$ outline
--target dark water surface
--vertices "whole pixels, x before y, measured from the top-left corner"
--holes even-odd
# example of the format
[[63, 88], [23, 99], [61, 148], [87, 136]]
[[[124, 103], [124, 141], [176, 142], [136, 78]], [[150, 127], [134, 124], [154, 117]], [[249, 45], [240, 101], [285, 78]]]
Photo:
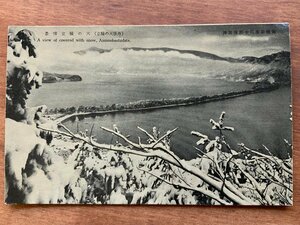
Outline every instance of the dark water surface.
[[[290, 88], [281, 88], [272, 92], [260, 93], [222, 101], [184, 107], [137, 112], [115, 113], [100, 116], [75, 119], [64, 122], [72, 131], [90, 129], [94, 123], [93, 132], [99, 142], [111, 143], [112, 139], [112, 135], [101, 130], [100, 126], [111, 128], [113, 124], [116, 124], [121, 132], [127, 135], [131, 135], [130, 139], [137, 141], [139, 136], [145, 141], [146, 139], [143, 133], [137, 129], [137, 125], [149, 131], [155, 126], [159, 128], [161, 132], [178, 127], [178, 129], [171, 140], [172, 148], [175, 153], [183, 158], [189, 159], [195, 157], [197, 153], [193, 147], [198, 139], [190, 134], [191, 130], [196, 130], [208, 135], [212, 139], [219, 132], [211, 130], [210, 118], [217, 120], [222, 111], [226, 111], [225, 125], [232, 126], [236, 129], [234, 132], [226, 131], [227, 142], [234, 148], [237, 148], [237, 143], [243, 143], [252, 148], [262, 149], [262, 144], [266, 145], [274, 154], [280, 157], [286, 157], [288, 151], [283, 140], [285, 138], [290, 141], [291, 139], [291, 123], [289, 119], [290, 111]], [[113, 143], [118, 139], [113, 138]]]
[[[117, 124], [122, 133], [131, 135], [131, 140], [137, 140], [137, 136], [145, 137], [136, 127], [139, 126], [151, 132], [153, 126], [158, 127], [162, 133], [169, 129], [178, 128], [172, 139], [172, 148], [180, 157], [189, 158], [195, 157], [196, 153], [193, 146], [198, 139], [190, 134], [193, 129], [209, 135], [213, 138], [217, 131], [211, 131], [210, 118], [217, 120], [222, 111], [226, 111], [225, 124], [235, 127], [235, 132], [226, 132], [227, 140], [235, 149], [240, 141], [252, 148], [261, 148], [264, 143], [272, 152], [281, 157], [285, 157], [287, 151], [283, 139], [291, 140], [291, 124], [289, 120], [290, 110], [290, 88], [281, 88], [275, 91], [250, 95], [218, 102], [214, 102], [193, 106], [137, 112], [117, 113], [94, 117], [88, 117], [78, 121], [68, 121], [64, 123], [73, 130], [90, 130], [93, 124], [95, 124], [93, 133], [97, 136], [99, 142], [111, 143], [112, 136], [99, 129], [101, 125], [112, 129], [113, 124]], [[82, 105], [89, 106], [110, 105], [114, 103], [126, 103], [137, 100], [170, 98], [220, 94], [235, 91], [250, 89], [253, 85], [245, 82], [231, 82], [223, 80], [205, 79], [200, 76], [191, 75], [151, 76], [123, 75], [125, 76], [99, 76], [99, 79], [92, 82], [87, 81], [63, 83], [45, 84], [38, 90], [33, 91], [28, 102], [29, 106], [46, 104], [48, 108], [78, 106]]]
[[101, 76], [101, 80], [97, 80], [93, 82], [89, 82], [85, 81], [81, 82], [68, 82], [45, 84], [39, 89], [33, 90], [28, 101], [28, 106], [33, 106], [45, 104], [50, 108], [61, 107], [69, 107], [73, 106], [77, 107], [81, 105], [88, 106], [110, 105], [114, 103], [127, 103], [133, 101], [150, 99], [175, 98], [195, 96], [206, 95], [212, 95], [229, 92], [245, 90], [251, 88], [252, 85], [245, 82], [229, 82], [224, 80], [208, 79], [203, 79], [203, 77], [190, 75], [186, 76], [175, 76], [169, 77], [159, 76], [148, 76], [124, 75], [123, 77]]

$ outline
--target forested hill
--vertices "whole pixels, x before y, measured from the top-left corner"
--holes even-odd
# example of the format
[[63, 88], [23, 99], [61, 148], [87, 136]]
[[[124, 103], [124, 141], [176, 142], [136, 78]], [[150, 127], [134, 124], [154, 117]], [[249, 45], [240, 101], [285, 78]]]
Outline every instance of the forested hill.
[[66, 74], [62, 74], [54, 73], [44, 72], [43, 74], [43, 78], [42, 82], [44, 83], [48, 83], [65, 82], [73, 82], [82, 81], [82, 80], [81, 76], [77, 75]]

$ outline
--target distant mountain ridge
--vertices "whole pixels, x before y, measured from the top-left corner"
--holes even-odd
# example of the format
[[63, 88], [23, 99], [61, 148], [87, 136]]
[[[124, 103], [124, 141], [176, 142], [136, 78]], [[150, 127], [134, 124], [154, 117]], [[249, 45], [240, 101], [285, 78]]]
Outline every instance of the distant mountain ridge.
[[[131, 47], [127, 48], [120, 48], [125, 51], [131, 50], [136, 51], [158, 51], [169, 52], [174, 51], [178, 52], [182, 54], [191, 54], [197, 56], [201, 58], [205, 58], [209, 59], [220, 60], [228, 61], [228, 59], [226, 58], [224, 58], [214, 54], [206, 52], [193, 50], [183, 50], [172, 48], [165, 47], [155, 48], [150, 48], [134, 47]], [[100, 54], [110, 52], [114, 49], [103, 49], [96, 47], [90, 47], [90, 48], [83, 50], [78, 51], [74, 51], [75, 54], [82, 55], [86, 54], [88, 52], [97, 52]]]
[[[158, 51], [169, 52], [174, 51], [178, 52], [182, 54], [191, 54], [197, 56], [201, 58], [205, 58], [209, 59], [226, 61], [231, 62], [241, 62], [250, 63], [267, 64], [275, 60], [276, 61], [283, 59], [289, 61], [290, 56], [290, 52], [286, 51], [282, 51], [268, 55], [262, 56], [263, 57], [246, 56], [240, 57], [242, 58], [223, 57], [207, 52], [195, 50], [184, 50], [173, 48], [163, 47], [153, 48], [133, 47], [130, 47], [126, 48], [119, 48], [125, 51], [131, 50], [136, 51]], [[100, 54], [110, 52], [114, 49], [104, 49], [96, 47], [90, 47], [90, 48], [83, 50], [78, 51], [74, 51], [75, 54], [83, 55], [87, 53], [88, 52], [97, 52]]]
[[268, 64], [274, 62], [280, 62], [290, 64], [290, 52], [286, 51], [282, 51], [275, 53], [268, 55], [267, 55], [260, 57], [247, 56], [243, 56], [240, 60], [244, 62], [251, 63]]
[[[289, 84], [291, 80], [290, 71], [290, 52], [286, 51], [282, 51], [260, 57], [248, 56], [244, 56], [239, 58], [225, 57], [218, 56], [218, 55], [206, 52], [194, 50], [184, 50], [173, 48], [164, 47], [154, 48], [132, 47], [127, 48], [121, 48], [122, 50], [127, 51], [154, 51], [173, 52], [177, 52], [181, 54], [190, 54], [196, 56], [200, 58], [223, 61], [231, 63], [242, 63], [253, 64], [253, 66], [250, 70], [246, 71], [242, 71], [239, 73], [231, 73], [227, 71], [223, 73], [216, 74], [212, 76], [216, 78], [221, 78], [231, 80], [242, 81], [259, 82], [268, 80], [271, 82], [276, 82], [282, 84]], [[103, 49], [96, 47], [92, 47], [87, 49], [73, 52], [75, 53], [73, 54], [84, 55], [89, 52], [97, 52], [101, 54], [107, 53], [113, 51], [113, 49]], [[263, 70], [261, 66], [258, 65], [263, 65]]]
[[[253, 69], [248, 71], [243, 71], [239, 76], [228, 74], [222, 77], [228, 79], [235, 79], [237, 76], [239, 80], [253, 81], [262, 82], [268, 81], [272, 83], [276, 83], [285, 85], [290, 84], [291, 80], [290, 57], [290, 52], [285, 51], [281, 51], [276, 53], [271, 54], [260, 57], [246, 56], [240, 58], [235, 62], [244, 63], [248, 63], [253, 64]], [[264, 65], [264, 69], [257, 69], [255, 65]]]

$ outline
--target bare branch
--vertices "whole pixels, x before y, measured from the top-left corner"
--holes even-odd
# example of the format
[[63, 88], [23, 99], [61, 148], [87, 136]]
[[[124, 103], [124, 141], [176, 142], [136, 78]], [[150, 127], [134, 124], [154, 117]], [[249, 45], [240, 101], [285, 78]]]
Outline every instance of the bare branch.
[[149, 152], [149, 148], [150, 149], [156, 150], [159, 149], [172, 157], [177, 163], [177, 165], [182, 166], [180, 160], [175, 154], [165, 147], [165, 145], [160, 145], [155, 148], [156, 145], [163, 140], [164, 140], [165, 137], [171, 134], [177, 130], [177, 128], [176, 128], [171, 131], [169, 131], [164, 135], [153, 143], [148, 144], [144, 144], [140, 143], [140, 138], [139, 140], [139, 144], [137, 144], [131, 141], [121, 134], [110, 129], [103, 127], [100, 128], [108, 132], [112, 133], [117, 136], [121, 138], [128, 143], [138, 149]]
[[154, 135], [152, 135], [142, 128], [138, 126], [137, 127], [137, 128], [146, 134], [151, 140], [156, 141], [156, 139], [152, 136]]
[[289, 169], [285, 166], [284, 166], [283, 162], [281, 165], [275, 157], [274, 158], [271, 156], [258, 152], [243, 145], [243, 148], [250, 152], [254, 153], [255, 154], [266, 158], [272, 161], [281, 167], [281, 168], [292, 176], [292, 170]]
[[153, 144], [152, 148], [153, 148], [159, 143], [164, 140], [167, 136], [169, 136], [177, 130], [179, 128], [176, 128], [170, 131], [167, 131], [167, 133], [161, 137]]
[[141, 150], [145, 150], [142, 147], [142, 145], [137, 144], [131, 141], [126, 137], [120, 133], [117, 132], [111, 129], [106, 128], [101, 126], [100, 128], [103, 130], [113, 134], [119, 137], [134, 147]]

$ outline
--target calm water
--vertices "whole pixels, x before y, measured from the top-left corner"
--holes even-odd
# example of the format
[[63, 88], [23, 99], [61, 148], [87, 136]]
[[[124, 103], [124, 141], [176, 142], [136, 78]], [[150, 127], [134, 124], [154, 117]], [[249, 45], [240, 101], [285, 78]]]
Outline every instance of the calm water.
[[200, 76], [175, 76], [169, 77], [159, 76], [161, 77], [145, 76], [141, 77], [133, 75], [126, 75], [122, 76], [101, 76], [101, 80], [97, 80], [93, 82], [77, 82], [61, 83], [45, 84], [39, 89], [33, 90], [28, 101], [28, 105], [31, 106], [41, 105], [47, 103], [48, 108], [78, 106], [82, 105], [89, 106], [110, 105], [114, 103], [125, 103], [138, 100], [183, 97], [220, 94], [220, 93], [247, 89], [251, 87], [251, 84], [243, 83], [241, 82], [237, 83], [220, 80], [204, 79]]
[[[291, 124], [289, 120], [290, 108], [290, 88], [281, 88], [281, 89], [266, 93], [261, 93], [223, 101], [191, 106], [168, 109], [162, 109], [153, 111], [118, 113], [94, 117], [90, 117], [67, 121], [66, 124], [72, 131], [90, 129], [94, 123], [93, 133], [100, 142], [110, 143], [113, 136], [101, 130], [100, 126], [111, 128], [115, 123], [122, 133], [130, 135], [131, 139], [136, 141], [139, 135], [145, 142], [146, 138], [136, 127], [140, 126], [149, 131], [155, 126], [159, 128], [162, 133], [169, 129], [178, 128], [172, 139], [172, 148], [180, 157], [188, 159], [195, 157], [197, 152], [193, 148], [197, 138], [189, 134], [193, 130], [199, 131], [213, 138], [218, 132], [211, 130], [210, 118], [217, 120], [222, 111], [226, 111], [225, 125], [236, 127], [234, 132], [226, 132], [227, 140], [232, 147], [237, 148], [237, 143], [243, 143], [252, 148], [262, 148], [262, 144], [266, 145], [273, 153], [280, 157], [286, 157], [287, 151], [283, 139], [291, 140]], [[86, 82], [46, 84], [39, 90], [34, 92], [30, 97], [29, 106], [47, 103], [48, 108], [86, 105], [86, 106], [129, 102], [144, 99], [154, 99], [218, 94], [231, 91], [244, 90], [250, 88], [251, 84], [231, 82], [220, 80], [212, 80], [200, 78], [196, 76], [180, 77], [174, 79], [146, 77], [127, 76], [122, 78], [103, 77], [96, 82], [84, 83]]]
[[[99, 141], [102, 142], [110, 143], [112, 136], [101, 130], [99, 127], [103, 126], [112, 128], [112, 124], [116, 124], [122, 133], [131, 135], [131, 139], [137, 141], [138, 136], [144, 137], [142, 133], [135, 127], [140, 126], [149, 131], [155, 126], [159, 127], [161, 132], [177, 127], [179, 128], [172, 140], [172, 145], [173, 149], [180, 157], [187, 158], [195, 157], [196, 151], [192, 148], [198, 139], [189, 134], [192, 130], [196, 130], [208, 134], [211, 138], [218, 133], [212, 130], [209, 121], [210, 118], [217, 119], [222, 110], [227, 112], [225, 123], [236, 128], [235, 132], [226, 132], [227, 140], [233, 148], [237, 148], [237, 143], [245, 143], [248, 147], [262, 149], [262, 144], [266, 145], [273, 153], [280, 157], [286, 157], [287, 150], [283, 141], [283, 137], [291, 141], [291, 125], [289, 119], [289, 98], [287, 97], [290, 90], [286, 88], [268, 93], [263, 93], [219, 102], [215, 102], [201, 105], [143, 112], [109, 114], [104, 116], [90, 117], [80, 120], [66, 122], [66, 125], [74, 131], [79, 130], [91, 129], [92, 125], [95, 124], [93, 131]], [[273, 103], [276, 99], [276, 104]]]

